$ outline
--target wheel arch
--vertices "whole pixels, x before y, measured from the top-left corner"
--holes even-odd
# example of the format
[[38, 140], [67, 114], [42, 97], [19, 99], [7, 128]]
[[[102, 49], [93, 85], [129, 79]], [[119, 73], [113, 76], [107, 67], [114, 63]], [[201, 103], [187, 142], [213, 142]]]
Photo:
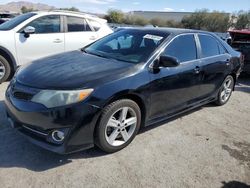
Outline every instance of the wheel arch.
[[235, 90], [236, 80], [237, 82], [237, 77], [236, 73], [231, 73], [230, 75], [232, 76], [234, 80], [234, 84], [233, 91]]
[[11, 53], [10, 51], [5, 48], [1, 46], [0, 47], [0, 55], [1, 55], [5, 58], [6, 58], [8, 62], [9, 62], [11, 67], [11, 70], [12, 76], [15, 71], [17, 67], [17, 63], [14, 57]]
[[[103, 108], [108, 105], [114, 102], [115, 101], [125, 99], [129, 99], [135, 102], [139, 107], [141, 111], [141, 124], [140, 128], [145, 126], [146, 116], [146, 105], [144, 101], [143, 102], [143, 98], [136, 94], [127, 92], [125, 92], [118, 95], [116, 95], [112, 97], [107, 101], [103, 107]], [[96, 124], [94, 128], [94, 138], [96, 134], [96, 129], [100, 120], [102, 112], [101, 112], [96, 122]]]
[[132, 93], [127, 93], [120, 95], [112, 98], [108, 103], [109, 104], [117, 100], [125, 99], [129, 99], [135, 102], [139, 107], [141, 111], [141, 126], [142, 128], [145, 124], [146, 116], [146, 105], [143, 99], [143, 98], [136, 94]]

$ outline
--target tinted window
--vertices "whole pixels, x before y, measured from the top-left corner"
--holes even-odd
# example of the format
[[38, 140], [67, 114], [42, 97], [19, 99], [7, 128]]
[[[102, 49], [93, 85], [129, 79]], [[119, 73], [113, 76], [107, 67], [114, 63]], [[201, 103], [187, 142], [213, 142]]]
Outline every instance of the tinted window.
[[28, 26], [31, 26], [35, 28], [36, 29], [35, 33], [39, 33], [37, 34], [44, 33], [56, 33], [60, 32], [60, 16], [56, 15], [48, 15], [50, 16], [45, 16], [37, 19], [28, 24]]
[[207, 35], [199, 35], [199, 39], [201, 44], [202, 53], [202, 57], [204, 58], [206, 57], [218, 55], [220, 54], [219, 51], [218, 44], [215, 38], [212, 37]]
[[72, 17], [68, 16], [67, 19], [68, 32], [76, 32], [91, 31], [91, 29], [84, 18]]
[[96, 31], [97, 31], [101, 28], [101, 24], [99, 22], [92, 20], [88, 20], [90, 24], [94, 29]]
[[165, 50], [164, 53], [165, 55], [170, 56], [177, 58], [180, 62], [183, 62], [193, 60], [197, 58], [197, 53], [195, 41], [193, 35], [183, 35], [174, 39], [168, 46]]
[[16, 17], [12, 14], [0, 14], [0, 18], [13, 18]]
[[94, 54], [95, 55], [118, 60], [132, 63], [136, 63], [145, 62], [161, 43], [167, 38], [169, 34], [165, 32], [161, 32], [148, 30], [125, 29], [127, 30], [121, 30], [114, 33], [99, 40], [91, 45], [87, 48], [85, 50], [86, 53]]
[[35, 15], [37, 14], [33, 13], [27, 13], [22, 15], [21, 15], [14, 18], [0, 25], [0, 30], [10, 30], [12, 29], [21, 23]]
[[220, 54], [224, 54], [227, 53], [227, 52], [224, 47], [220, 44], [218, 44], [219, 48], [219, 50]]

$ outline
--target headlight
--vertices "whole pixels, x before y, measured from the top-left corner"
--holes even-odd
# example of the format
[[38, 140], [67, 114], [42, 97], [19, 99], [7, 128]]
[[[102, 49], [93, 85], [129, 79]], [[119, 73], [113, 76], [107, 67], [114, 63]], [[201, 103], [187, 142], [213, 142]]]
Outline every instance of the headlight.
[[82, 101], [88, 97], [93, 91], [93, 89], [85, 89], [83, 90], [77, 90], [69, 91], [65, 90], [60, 91], [56, 90], [43, 90], [38, 93], [33, 97], [31, 101], [33, 102], [42, 104], [48, 108], [63, 106], [75, 103]]

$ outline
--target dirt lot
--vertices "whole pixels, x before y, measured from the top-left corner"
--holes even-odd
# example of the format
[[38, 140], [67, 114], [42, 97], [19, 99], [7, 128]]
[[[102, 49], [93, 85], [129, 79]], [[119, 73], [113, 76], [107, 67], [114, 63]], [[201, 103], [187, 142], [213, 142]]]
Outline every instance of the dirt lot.
[[3, 100], [7, 83], [0, 85], [0, 184], [1, 188], [8, 187], [107, 187], [201, 187], [221, 187], [226, 188], [235, 187], [250, 188], [250, 78], [245, 78], [240, 80], [234, 93], [229, 103], [222, 107], [217, 107], [210, 105], [195, 110], [190, 113], [174, 119], [163, 125], [157, 125], [143, 130], [136, 138], [129, 147], [115, 154], [106, 155], [97, 149], [91, 149], [87, 151], [75, 154], [65, 156], [61, 156], [44, 150], [31, 144], [14, 130], [10, 128], [5, 116]]

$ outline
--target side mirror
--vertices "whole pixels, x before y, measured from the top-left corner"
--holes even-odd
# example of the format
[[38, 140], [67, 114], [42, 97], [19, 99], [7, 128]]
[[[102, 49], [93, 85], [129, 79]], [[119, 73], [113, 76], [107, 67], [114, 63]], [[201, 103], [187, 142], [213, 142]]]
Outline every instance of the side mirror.
[[170, 56], [167, 56], [161, 55], [159, 61], [159, 66], [162, 67], [176, 67], [180, 65], [180, 63], [178, 59], [174, 57]]
[[231, 38], [227, 38], [226, 40], [227, 44], [232, 45], [232, 39]]
[[34, 34], [35, 32], [35, 28], [31, 26], [26, 26], [28, 27], [25, 27], [23, 31], [24, 33], [24, 37], [28, 38], [30, 35], [30, 34]]

